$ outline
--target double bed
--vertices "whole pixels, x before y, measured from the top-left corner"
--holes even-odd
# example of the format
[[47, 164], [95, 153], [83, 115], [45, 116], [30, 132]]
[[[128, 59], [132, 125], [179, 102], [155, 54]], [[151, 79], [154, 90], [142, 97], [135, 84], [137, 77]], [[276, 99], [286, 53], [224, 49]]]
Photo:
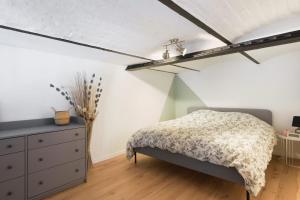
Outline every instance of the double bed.
[[242, 185], [246, 190], [246, 199], [250, 200], [250, 193], [256, 196], [265, 184], [265, 171], [271, 158], [276, 139], [272, 126], [272, 114], [270, 110], [256, 109], [230, 108], [222, 108], [192, 107], [188, 109], [188, 115], [177, 119], [159, 123], [153, 126], [142, 129], [135, 133], [129, 140], [127, 146], [127, 157], [137, 159], [136, 154], [140, 153], [190, 169], [213, 176], [217, 177]]

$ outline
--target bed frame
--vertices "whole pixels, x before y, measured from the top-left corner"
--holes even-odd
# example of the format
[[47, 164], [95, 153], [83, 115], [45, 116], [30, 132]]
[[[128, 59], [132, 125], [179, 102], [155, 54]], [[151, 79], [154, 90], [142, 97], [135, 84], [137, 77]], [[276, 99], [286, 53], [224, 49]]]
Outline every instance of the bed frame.
[[[200, 161], [180, 154], [174, 153], [156, 148], [144, 147], [139, 148], [134, 148], [135, 162], [137, 164], [137, 153], [141, 153], [173, 164], [203, 173], [223, 179], [229, 181], [236, 183], [240, 185], [244, 186], [244, 180], [240, 174], [239, 174], [235, 168], [231, 167], [229, 168], [224, 166], [213, 164], [209, 162], [205, 161]], [[190, 113], [197, 110], [206, 109], [217, 111], [226, 112], [238, 112], [247, 113], [253, 115], [262, 120], [272, 125], [272, 112], [268, 110], [260, 109], [235, 108], [227, 108], [205, 107], [192, 107], [188, 108], [188, 113]], [[246, 190], [246, 199], [250, 200], [250, 193]]]

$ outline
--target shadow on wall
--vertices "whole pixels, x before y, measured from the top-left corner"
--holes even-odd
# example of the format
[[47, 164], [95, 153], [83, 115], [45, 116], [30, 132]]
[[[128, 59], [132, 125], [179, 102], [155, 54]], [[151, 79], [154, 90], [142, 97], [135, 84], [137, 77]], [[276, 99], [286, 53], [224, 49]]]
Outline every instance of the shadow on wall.
[[169, 91], [169, 95], [168, 96], [161, 114], [160, 121], [164, 121], [181, 117], [187, 114], [187, 109], [192, 106], [206, 106], [206, 105], [189, 87], [177, 76], [175, 76]]
[[166, 85], [167, 87], [169, 86], [164, 84], [168, 84], [168, 81], [164, 82], [161, 81], [165, 81], [161, 78], [164, 76], [168, 76], [172, 77], [174, 76], [173, 74], [169, 74], [145, 69], [146, 70], [132, 71], [128, 71], [128, 73], [129, 73], [137, 78], [142, 81], [162, 92], [166, 92]]
[[[187, 114], [187, 108], [193, 106], [207, 106], [203, 102], [178, 76], [176, 76], [169, 74], [158, 72], [147, 70], [143, 70], [139, 71], [134, 71], [129, 73], [140, 80], [146, 83], [150, 86], [155, 88], [163, 93], [169, 93], [164, 104], [160, 118], [160, 121], [164, 121], [177, 118], [183, 116]], [[174, 77], [172, 82], [170, 87], [169, 85], [170, 83], [167, 78], [165, 82], [161, 77], [170, 76], [170, 78]]]

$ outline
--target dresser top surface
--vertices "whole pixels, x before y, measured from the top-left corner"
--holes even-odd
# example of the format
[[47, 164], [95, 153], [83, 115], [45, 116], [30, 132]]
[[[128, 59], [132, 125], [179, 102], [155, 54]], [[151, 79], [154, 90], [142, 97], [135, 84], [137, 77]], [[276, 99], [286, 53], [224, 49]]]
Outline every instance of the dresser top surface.
[[1, 122], [0, 125], [0, 139], [22, 136], [35, 134], [51, 132], [63, 131], [64, 130], [80, 128], [85, 128], [85, 126], [82, 121], [79, 121], [75, 119], [77, 118], [72, 118], [70, 124], [61, 126], [55, 125], [52, 119], [47, 118], [49, 119], [28, 120], [23, 121], [7, 122]]

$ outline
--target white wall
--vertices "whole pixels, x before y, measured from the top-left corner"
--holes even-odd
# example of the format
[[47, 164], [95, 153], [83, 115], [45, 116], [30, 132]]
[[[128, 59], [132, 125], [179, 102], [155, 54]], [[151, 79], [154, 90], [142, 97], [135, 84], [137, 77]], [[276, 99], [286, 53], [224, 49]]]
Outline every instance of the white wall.
[[[270, 109], [273, 113], [275, 127], [279, 130], [291, 127], [292, 115], [300, 115], [300, 51], [298, 47], [298, 50], [286, 51], [270, 56], [259, 65], [255, 65], [240, 55], [233, 55], [216, 58], [217, 60], [204, 67], [200, 73], [187, 72], [180, 74], [180, 78], [192, 89], [207, 106], [232, 107], [261, 108]], [[256, 55], [261, 55], [268, 51], [264, 49]]]
[[124, 153], [127, 139], [133, 132], [140, 128], [154, 123], [159, 121], [163, 106], [165, 102], [171, 83], [173, 79], [173, 75], [148, 70], [137, 72], [128, 72], [124, 70], [124, 66], [119, 66], [101, 62], [96, 60], [85, 59], [15, 47], [0, 45], [0, 121], [9, 121], [50, 117], [54, 116], [50, 108], [52, 106], [58, 109], [67, 109], [69, 106], [59, 94], [49, 87], [50, 82], [55, 84], [67, 86], [71, 84], [75, 73], [79, 71], [85, 71], [89, 73], [95, 73], [103, 77], [103, 93], [100, 105], [100, 114], [95, 122], [92, 143], [92, 153], [93, 161], [97, 162], [115, 155], [119, 153]]

